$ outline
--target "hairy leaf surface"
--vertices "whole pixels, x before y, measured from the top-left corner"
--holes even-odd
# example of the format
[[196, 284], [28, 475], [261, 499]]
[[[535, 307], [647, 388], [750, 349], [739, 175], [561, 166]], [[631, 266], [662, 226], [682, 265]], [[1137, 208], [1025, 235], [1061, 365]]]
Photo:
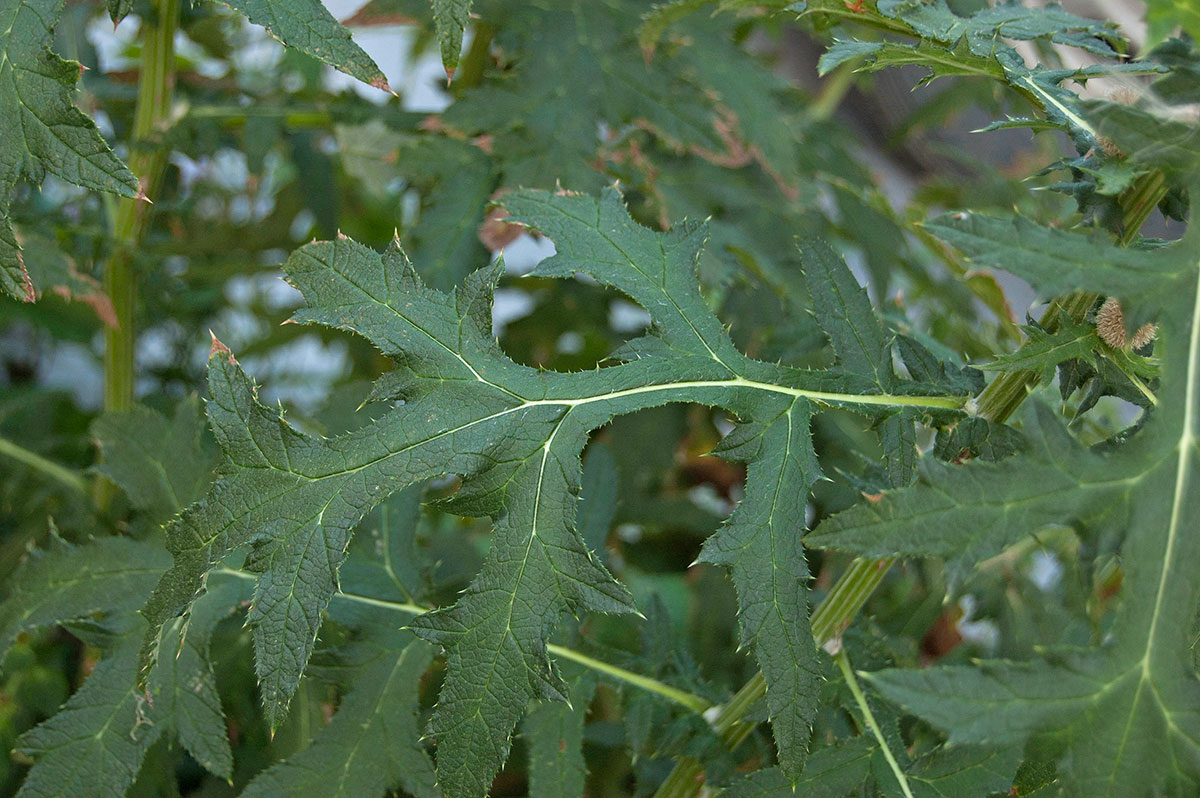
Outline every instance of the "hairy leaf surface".
[[746, 595], [742, 619], [768, 680], [778, 743], [790, 756], [803, 747], [813, 700], [808, 691], [816, 652], [807, 628], [800, 547], [804, 498], [816, 473], [808, 432], [809, 416], [822, 406], [847, 406], [879, 419], [902, 408], [930, 411], [955, 408], [962, 402], [938, 386], [904, 382], [885, 394], [876, 375], [806, 371], [754, 361], [739, 353], [700, 295], [693, 269], [705, 239], [705, 226], [686, 223], [663, 235], [634, 224], [615, 190], [600, 197], [522, 191], [504, 199], [514, 219], [554, 239], [558, 254], [538, 265], [536, 275], [564, 277], [579, 271], [618, 289], [650, 311], [654, 332], [623, 350], [624, 364], [583, 373], [539, 372], [507, 360], [491, 336], [490, 306], [497, 268], [483, 269], [449, 295], [423, 286], [398, 246], [381, 256], [347, 239], [309, 245], [293, 255], [284, 269], [309, 303], [295, 319], [355, 330], [399, 363], [375, 385], [374, 397], [404, 399], [402, 404], [372, 424], [337, 438], [303, 436], [256, 400], [251, 382], [224, 348], [216, 344], [210, 364], [210, 421], [227, 458], [215, 488], [167, 529], [175, 562], [144, 610], [151, 623], [142, 662], [153, 662], [159, 628], [203, 591], [205, 573], [235, 548], [248, 547], [259, 578], [248, 620], [254, 634], [257, 670], [268, 717], [278, 725], [312, 650], [323, 611], [338, 587], [338, 571], [353, 528], [370, 508], [396, 489], [448, 472], [462, 475], [462, 485], [446, 506], [457, 513], [493, 517], [492, 547], [477, 578], [458, 601], [414, 620], [416, 634], [444, 648], [448, 672], [430, 728], [438, 743], [439, 784], [453, 795], [483, 795], [508, 753], [510, 735], [532, 698], [566, 698], [565, 687], [546, 651], [546, 639], [565, 613], [633, 611], [632, 599], [585, 547], [573, 520], [581, 473], [579, 455], [590, 431], [617, 415], [675, 400], [729, 407], [743, 422], [745, 445], [738, 444], [755, 475], [748, 499], [715, 546], [724, 561], [744, 544], [776, 570], [778, 591]]

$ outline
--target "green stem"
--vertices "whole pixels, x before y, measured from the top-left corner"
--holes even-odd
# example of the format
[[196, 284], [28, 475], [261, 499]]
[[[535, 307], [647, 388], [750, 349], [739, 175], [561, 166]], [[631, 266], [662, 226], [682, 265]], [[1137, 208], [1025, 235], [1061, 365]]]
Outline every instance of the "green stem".
[[[677, 703], [698, 714], [702, 714], [712, 707], [712, 703], [701, 697], [657, 680], [599, 660], [570, 648], [549, 643], [547, 650], [556, 656], [567, 659], [615, 679], [657, 694]], [[428, 612], [434, 608], [414, 603], [392, 601], [353, 593], [340, 592], [334, 595], [333, 600], [342, 600], [415, 616]], [[235, 569], [222, 566], [214, 571], [245, 580], [255, 580], [258, 576]]]
[[854, 671], [851, 666], [846, 652], [842, 650], [836, 654], [834, 658], [868, 726], [880, 745], [883, 755], [896, 778], [903, 793], [906, 798], [914, 798], [905, 774], [895, 758], [861, 689]]
[[600, 673], [650, 692], [656, 693], [685, 707], [698, 714], [702, 714], [712, 707], [712, 703], [703, 698], [663, 683], [657, 680], [593, 658], [576, 650], [553, 644], [547, 644], [547, 650], [552, 654], [575, 662]]
[[0, 454], [18, 461], [40, 472], [77, 492], [87, 493], [86, 482], [83, 476], [77, 472], [47, 459], [38, 454], [4, 438], [0, 438]]
[[[895, 559], [855, 560], [813, 612], [811, 623], [815, 641], [822, 648], [841, 635], [885, 576]], [[977, 399], [977, 416], [1000, 424], [1008, 419], [1030, 393], [1040, 378], [1036, 371], [1005, 372], [987, 386]], [[740, 721], [748, 709], [765, 696], [767, 686], [760, 671], [749, 680], [728, 703], [722, 705], [713, 722], [713, 726], [732, 750], [749, 735], [755, 724]], [[1166, 194], [1165, 180], [1161, 173], [1155, 172], [1143, 177], [1122, 196], [1123, 217], [1121, 243], [1127, 244], [1131, 242], [1150, 213]], [[694, 758], [683, 757], [679, 761], [655, 794], [655, 798], [692, 798], [698, 794], [704, 781], [704, 765]], [[1055, 300], [1043, 315], [1041, 323], [1052, 330], [1063, 313], [1075, 321], [1081, 321], [1099, 296], [1091, 293], [1080, 293]]]
[[[886, 574], [894, 559], [872, 560], [859, 559], [854, 561], [812, 613], [811, 624], [814, 640], [818, 647], [825, 648], [837, 641]], [[755, 727], [754, 723], [744, 722], [740, 719], [766, 694], [766, 682], [762, 673], [758, 672], [721, 708], [712, 722], [713, 728], [731, 750], [741, 744]], [[698, 759], [687, 757], [680, 760], [656, 793], [655, 798], [679, 798], [696, 795], [703, 783], [704, 766]]]
[[117, 325], [106, 330], [104, 406], [106, 411], [123, 411], [132, 407], [134, 380], [134, 311], [137, 297], [133, 258], [143, 239], [149, 212], [149, 197], [156, 195], [167, 155], [166, 149], [152, 141], [168, 124], [175, 80], [174, 40], [179, 18], [179, 0], [159, 0], [156, 12], [142, 20], [142, 56], [129, 162], [130, 168], [140, 179], [141, 198], [119, 200], [113, 228], [115, 249], [106, 267], [105, 286], [114, 308]]
[[[116, 325], [105, 329], [103, 408], [108, 412], [127, 411], [133, 404], [135, 375], [134, 358], [136, 343], [134, 320], [137, 298], [137, 285], [134, 257], [143, 241], [152, 197], [156, 196], [167, 156], [166, 149], [153, 140], [168, 125], [175, 80], [174, 40], [180, 13], [179, 0], [160, 0], [152, 13], [142, 19], [142, 51], [138, 91], [130, 140], [129, 166], [140, 182], [140, 196], [135, 199], [122, 198], [118, 202], [113, 224], [114, 249], [106, 266], [104, 284], [113, 307]], [[113, 497], [114, 485], [102, 478], [97, 478], [94, 496], [98, 507], [105, 508]]]
[[820, 91], [808, 107], [808, 112], [813, 119], [824, 120], [831, 118], [845, 96], [853, 85], [855, 70], [851, 64], [844, 64], [833, 72], [823, 84]]

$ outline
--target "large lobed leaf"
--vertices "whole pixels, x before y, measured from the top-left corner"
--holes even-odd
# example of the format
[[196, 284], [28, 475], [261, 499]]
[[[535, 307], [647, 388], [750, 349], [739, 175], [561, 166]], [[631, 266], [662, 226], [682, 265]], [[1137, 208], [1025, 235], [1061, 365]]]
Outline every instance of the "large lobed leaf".
[[[411, 628], [446, 651], [447, 675], [429, 729], [438, 742], [438, 784], [449, 795], [483, 795], [508, 753], [510, 736], [531, 699], [567, 698], [566, 688], [546, 652], [547, 638], [565, 613], [634, 611], [632, 600], [586, 547], [574, 526], [582, 450], [589, 432], [618, 414], [677, 400], [729, 407], [743, 422], [734, 454], [749, 461], [751, 478], [746, 501], [705, 553], [732, 565], [742, 596], [743, 633], [764, 668], [776, 737], [790, 773], [800, 770], [812, 711], [816, 652], [808, 628], [800, 539], [805, 498], [817, 472], [808, 433], [809, 418], [821, 406], [843, 406], [882, 418], [903, 409], [926, 412], [960, 405], [944, 387], [887, 379], [892, 392], [882, 390], [883, 373], [811, 372], [757, 362], [739, 353], [700, 295], [693, 267], [705, 241], [705, 226], [685, 223], [668, 233], [655, 233], [634, 223], [614, 189], [600, 197], [522, 191], [504, 199], [514, 219], [554, 239], [558, 254], [538, 266], [537, 275], [567, 276], [580, 271], [627, 294], [650, 312], [654, 333], [624, 348], [620, 365], [584, 373], [539, 372], [508, 360], [491, 337], [490, 299], [499, 268], [484, 268], [449, 295], [426, 288], [396, 244], [381, 256], [345, 238], [306, 246], [290, 257], [284, 271], [307, 299], [296, 320], [355, 330], [398, 363], [374, 388], [374, 397], [403, 401], [376, 422], [339, 437], [322, 439], [301, 434], [256, 400], [253, 385], [226, 349], [215, 343], [210, 366], [210, 421], [227, 459], [211, 492], [167, 528], [174, 563], [143, 610], [152, 624], [143, 648], [143, 668], [151, 664], [160, 646], [158, 630], [202, 593], [206, 574], [235, 548], [249, 548], [252, 567], [261, 573], [249, 614], [264, 705], [271, 722], [278, 726], [313, 648], [323, 611], [338, 588], [338, 571], [355, 525], [369, 509], [395, 490], [449, 472], [463, 477], [448, 509], [494, 519], [492, 546], [481, 571], [457, 603], [416, 618]], [[844, 319], [830, 334], [839, 353], [869, 307], [863, 297], [829, 312]], [[754, 583], [772, 570], [773, 592]], [[846, 270], [835, 257], [820, 268]]]

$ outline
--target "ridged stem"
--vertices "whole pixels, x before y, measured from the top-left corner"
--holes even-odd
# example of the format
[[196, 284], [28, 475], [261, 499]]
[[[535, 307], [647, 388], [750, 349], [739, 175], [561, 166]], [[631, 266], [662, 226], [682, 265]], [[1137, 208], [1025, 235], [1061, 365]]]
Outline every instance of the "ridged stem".
[[[113, 223], [114, 248], [105, 269], [104, 286], [112, 304], [116, 325], [105, 329], [103, 408], [109, 412], [120, 412], [132, 408], [135, 382], [135, 312], [137, 301], [137, 282], [134, 256], [143, 241], [152, 197], [156, 196], [167, 156], [166, 149], [154, 140], [168, 125], [175, 83], [175, 54], [174, 41], [180, 14], [179, 0], [158, 0], [151, 13], [141, 20], [142, 53], [128, 164], [139, 180], [139, 197], [135, 199], [122, 198], [117, 203]], [[114, 492], [113, 485], [101, 477], [95, 481], [94, 497], [99, 508], [107, 507]]]
[[113, 304], [117, 325], [106, 330], [104, 363], [105, 369], [104, 408], [109, 411], [129, 410], [133, 401], [135, 332], [134, 323], [137, 289], [133, 257], [143, 240], [150, 207], [149, 198], [156, 196], [168, 152], [154, 140], [168, 124], [175, 80], [175, 58], [174, 41], [179, 19], [179, 0], [158, 0], [153, 13], [141, 21], [142, 52], [138, 89], [128, 162], [140, 183], [140, 198], [118, 200], [113, 226], [114, 250], [105, 269], [105, 288]]

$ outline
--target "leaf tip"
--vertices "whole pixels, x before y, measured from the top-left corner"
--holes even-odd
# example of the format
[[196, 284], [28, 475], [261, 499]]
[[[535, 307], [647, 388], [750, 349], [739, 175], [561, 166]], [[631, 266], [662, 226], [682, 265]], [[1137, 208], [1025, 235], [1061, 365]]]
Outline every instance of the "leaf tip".
[[232, 362], [236, 363], [236, 359], [233, 356], [231, 350], [216, 337], [215, 333], [210, 330], [211, 341], [211, 345], [209, 357], [210, 360], [217, 356], [222, 356], [227, 358]]
[[374, 88], [390, 93], [394, 98], [398, 96], [397, 94], [390, 86], [386, 76], [381, 73], [373, 77], [368, 84]]

